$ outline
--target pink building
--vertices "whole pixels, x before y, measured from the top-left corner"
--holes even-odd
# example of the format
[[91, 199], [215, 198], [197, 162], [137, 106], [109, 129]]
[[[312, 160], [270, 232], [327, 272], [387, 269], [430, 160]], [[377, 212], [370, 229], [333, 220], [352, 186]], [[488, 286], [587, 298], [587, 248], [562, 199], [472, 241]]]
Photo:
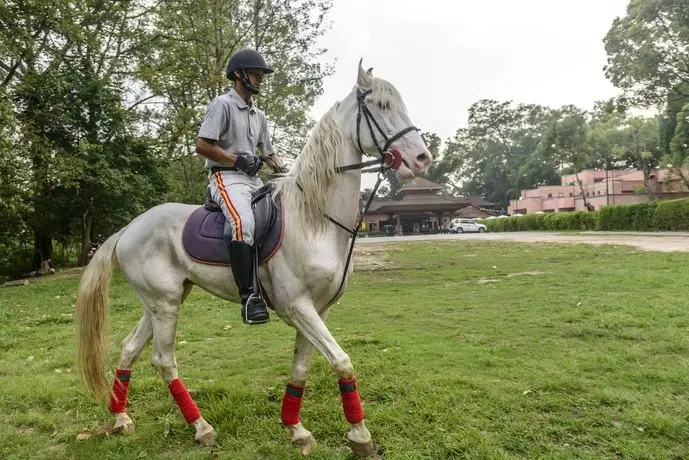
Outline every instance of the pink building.
[[[542, 186], [535, 189], [521, 191], [519, 199], [510, 201], [510, 205], [508, 211], [510, 215], [521, 214], [531, 214], [539, 212], [561, 212], [586, 210], [584, 199], [597, 210], [609, 205], [631, 204], [649, 201], [649, 194], [645, 188], [643, 171], [634, 169], [626, 170], [583, 170], [578, 175], [582, 186], [578, 184], [575, 174], [561, 176], [561, 185]], [[652, 194], [656, 199], [669, 199], [689, 195], [677, 173], [663, 169], [652, 171], [650, 177], [650, 186]]]

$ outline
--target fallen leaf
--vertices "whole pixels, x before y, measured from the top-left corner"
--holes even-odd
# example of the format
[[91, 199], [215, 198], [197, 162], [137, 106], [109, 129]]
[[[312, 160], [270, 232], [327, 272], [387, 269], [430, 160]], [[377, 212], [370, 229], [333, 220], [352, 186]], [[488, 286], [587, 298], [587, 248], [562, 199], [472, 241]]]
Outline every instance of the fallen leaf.
[[79, 432], [76, 437], [76, 441], [80, 441], [89, 439], [92, 435], [92, 433], [87, 429]]
[[22, 426], [16, 431], [21, 434], [33, 434], [36, 430], [32, 427]]
[[102, 427], [98, 429], [96, 433], [100, 435], [104, 435], [109, 436], [113, 434], [115, 432], [114, 425], [109, 423], [102, 426]]
[[521, 394], [525, 395], [533, 393], [533, 391], [531, 390], [526, 390]]

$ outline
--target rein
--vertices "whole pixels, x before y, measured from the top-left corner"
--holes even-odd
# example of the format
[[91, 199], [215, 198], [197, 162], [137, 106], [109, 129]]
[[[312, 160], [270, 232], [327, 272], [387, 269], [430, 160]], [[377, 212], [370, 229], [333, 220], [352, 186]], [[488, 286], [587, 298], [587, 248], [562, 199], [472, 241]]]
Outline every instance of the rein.
[[[361, 92], [357, 91], [357, 145], [361, 155], [367, 155], [361, 145], [360, 131], [362, 112], [367, 125], [375, 147], [380, 158], [373, 160], [337, 167], [336, 174], [354, 170], [360, 170], [364, 173], [377, 172], [378, 176], [374, 187], [364, 206], [354, 227], [350, 229], [327, 214], [323, 215], [333, 224], [350, 234], [352, 237], [341, 281], [337, 291], [327, 305], [331, 304], [339, 295], [344, 285], [348, 269], [351, 261], [354, 245], [364, 219], [380, 185], [385, 177], [384, 173], [388, 170], [397, 170], [403, 161], [400, 152], [396, 150], [389, 150], [391, 144], [411, 131], [419, 131], [417, 127], [409, 126], [398, 132], [391, 137], [388, 137], [366, 105], [365, 98], [372, 90]], [[375, 131], [376, 129], [385, 142], [381, 148]], [[305, 191], [297, 181], [296, 186], [303, 192]], [[378, 166], [370, 169], [363, 169], [370, 166]]]
[[[417, 127], [409, 126], [390, 137], [388, 137], [366, 105], [365, 98], [372, 90], [361, 92], [357, 91], [357, 145], [362, 155], [366, 155], [361, 145], [360, 131], [362, 112], [366, 121], [372, 139], [380, 158], [375, 160], [343, 166], [336, 169], [337, 173], [360, 169], [364, 172], [378, 172], [377, 180], [364, 207], [360, 212], [355, 226], [351, 229], [326, 214], [326, 218], [335, 225], [349, 233], [352, 237], [341, 281], [336, 293], [328, 303], [329, 306], [339, 295], [344, 285], [351, 259], [355, 242], [360, 230], [363, 221], [380, 185], [384, 178], [384, 174], [388, 169], [397, 170], [402, 162], [400, 151], [389, 150], [392, 143], [412, 131], [418, 131]], [[373, 125], [386, 143], [381, 147], [373, 127]], [[376, 165], [379, 167], [366, 170], [365, 167]]]

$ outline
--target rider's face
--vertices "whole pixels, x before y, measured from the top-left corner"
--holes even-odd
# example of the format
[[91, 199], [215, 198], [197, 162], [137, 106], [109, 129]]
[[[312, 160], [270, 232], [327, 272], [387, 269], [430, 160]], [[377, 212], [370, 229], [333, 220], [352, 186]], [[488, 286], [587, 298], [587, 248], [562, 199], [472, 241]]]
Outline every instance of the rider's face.
[[263, 81], [264, 76], [264, 72], [260, 70], [250, 70], [248, 71], [247, 72], [247, 76], [249, 80], [249, 81], [255, 88], [260, 89]]

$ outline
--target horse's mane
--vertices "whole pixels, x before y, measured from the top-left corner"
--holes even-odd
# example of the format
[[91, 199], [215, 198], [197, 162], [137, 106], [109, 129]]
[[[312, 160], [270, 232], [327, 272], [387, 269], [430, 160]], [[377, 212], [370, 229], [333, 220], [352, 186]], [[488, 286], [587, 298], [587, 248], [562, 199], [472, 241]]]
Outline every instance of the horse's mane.
[[328, 200], [328, 189], [336, 172], [336, 168], [342, 165], [344, 155], [345, 141], [344, 133], [336, 121], [334, 115], [339, 103], [332, 106], [315, 126], [307, 142], [292, 168], [289, 175], [277, 182], [276, 192], [282, 192], [284, 206], [290, 213], [294, 213], [305, 227], [315, 231], [320, 231], [324, 230], [328, 221], [325, 216]]
[[[284, 205], [289, 212], [294, 214], [303, 226], [315, 232], [323, 231], [327, 227], [328, 221], [325, 215], [328, 202], [328, 190], [339, 166], [343, 166], [344, 152], [346, 145], [345, 134], [335, 119], [335, 112], [339, 106], [339, 102], [331, 107], [315, 126], [306, 144], [297, 159], [288, 176], [276, 182], [276, 192], [282, 192]], [[368, 103], [387, 108], [400, 108], [406, 112], [406, 108], [400, 94], [392, 84], [383, 79], [373, 77], [371, 94], [367, 98]]]

